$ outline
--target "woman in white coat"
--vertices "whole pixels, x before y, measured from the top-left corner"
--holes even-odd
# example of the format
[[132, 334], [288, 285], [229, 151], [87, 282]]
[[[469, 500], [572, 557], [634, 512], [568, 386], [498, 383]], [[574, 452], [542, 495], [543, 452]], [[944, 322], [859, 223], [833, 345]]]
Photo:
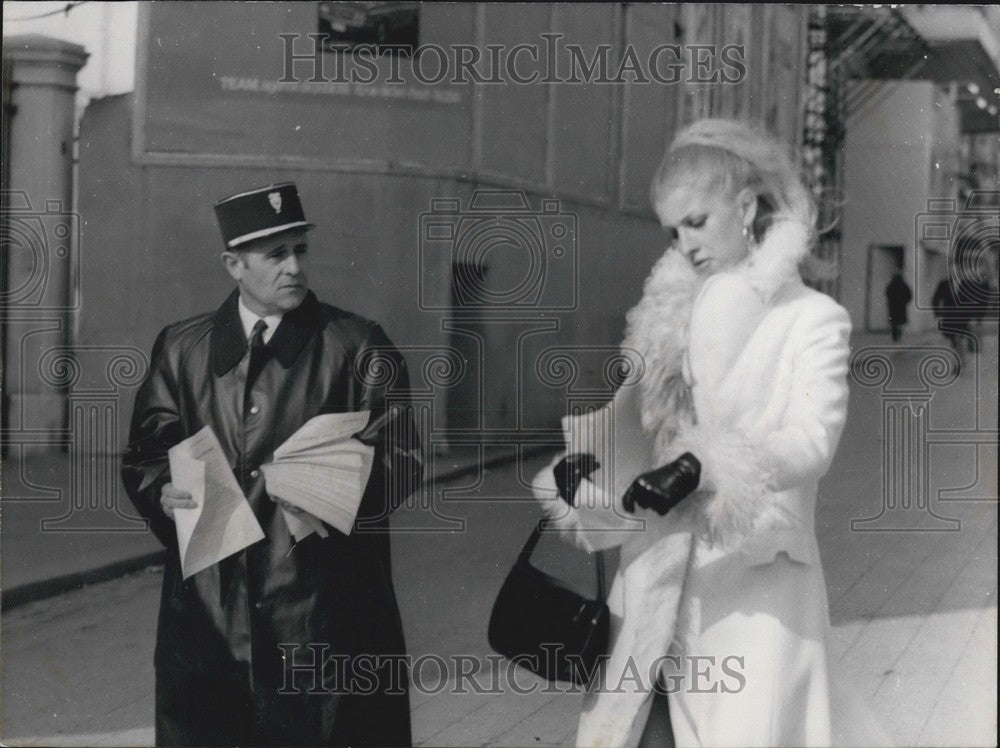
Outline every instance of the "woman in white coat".
[[814, 527], [817, 484], [833, 458], [846, 417], [849, 316], [834, 300], [805, 286], [798, 268], [808, 260], [814, 220], [813, 204], [784, 148], [767, 134], [740, 122], [702, 119], [679, 133], [655, 176], [650, 195], [670, 245], [647, 279], [641, 301], [629, 312], [624, 350], [640, 354], [642, 377], [619, 390], [612, 405], [617, 454], [597, 455], [597, 473], [589, 456], [571, 453], [536, 476], [534, 489], [553, 526], [588, 551], [621, 544], [620, 565], [608, 599], [613, 615], [611, 657], [587, 694], [577, 734], [578, 745], [650, 745], [658, 743], [712, 746], [871, 744], [885, 740], [853, 694], [837, 690], [827, 649], [828, 604]]

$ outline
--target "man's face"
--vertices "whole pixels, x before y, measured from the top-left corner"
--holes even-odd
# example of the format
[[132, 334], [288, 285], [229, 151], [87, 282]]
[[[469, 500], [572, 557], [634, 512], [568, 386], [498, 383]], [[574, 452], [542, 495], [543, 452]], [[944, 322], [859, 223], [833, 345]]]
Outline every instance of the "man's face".
[[223, 252], [222, 257], [227, 270], [237, 283], [246, 306], [261, 317], [291, 311], [301, 304], [307, 292], [305, 265], [308, 246], [307, 236], [304, 230], [249, 243], [244, 248]]

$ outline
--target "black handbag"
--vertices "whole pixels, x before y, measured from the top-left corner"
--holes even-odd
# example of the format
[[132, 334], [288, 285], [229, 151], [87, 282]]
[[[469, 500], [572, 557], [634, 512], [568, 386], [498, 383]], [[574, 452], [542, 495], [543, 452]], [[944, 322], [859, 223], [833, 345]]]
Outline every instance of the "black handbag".
[[516, 562], [501, 588], [493, 607], [488, 630], [488, 640], [494, 650], [550, 682], [560, 681], [588, 685], [608, 647], [610, 615], [606, 602], [603, 554], [598, 552], [596, 562], [598, 599], [589, 599], [570, 589], [560, 580], [537, 569], [529, 561], [542, 532], [536, 527], [522, 549]]

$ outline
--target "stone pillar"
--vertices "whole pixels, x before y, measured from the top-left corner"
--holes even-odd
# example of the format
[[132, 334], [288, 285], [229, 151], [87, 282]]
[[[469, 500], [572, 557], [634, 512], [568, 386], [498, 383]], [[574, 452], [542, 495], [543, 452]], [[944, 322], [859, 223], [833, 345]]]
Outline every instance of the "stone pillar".
[[3, 196], [3, 248], [5, 263], [0, 314], [6, 329], [4, 357], [4, 404], [7, 408], [5, 442], [26, 451], [36, 451], [67, 443], [67, 393], [39, 375], [39, 365], [46, 352], [69, 345], [70, 316], [77, 300], [72, 286], [79, 241], [79, 219], [73, 212], [73, 160], [76, 77], [89, 56], [82, 46], [40, 35], [5, 36], [3, 48], [5, 63], [13, 67], [11, 101], [14, 109], [10, 124], [9, 192]]

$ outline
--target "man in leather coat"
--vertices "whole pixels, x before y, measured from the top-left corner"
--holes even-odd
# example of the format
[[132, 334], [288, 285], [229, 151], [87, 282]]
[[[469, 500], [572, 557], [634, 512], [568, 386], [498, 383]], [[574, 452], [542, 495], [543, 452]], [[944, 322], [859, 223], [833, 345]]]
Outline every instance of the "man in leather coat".
[[[155, 655], [157, 744], [216, 745], [408, 745], [411, 740], [404, 639], [391, 577], [387, 516], [422, 480], [422, 460], [413, 415], [406, 398], [408, 383], [404, 360], [377, 323], [318, 301], [305, 282], [306, 223], [294, 184], [283, 183], [229, 197], [215, 206], [226, 246], [222, 261], [238, 286], [217, 310], [167, 326], [154, 343], [150, 371], [137, 395], [122, 475], [129, 498], [167, 549]], [[371, 410], [370, 423], [354, 437], [374, 448], [374, 462], [353, 531], [348, 536], [327, 525], [327, 538], [314, 533], [295, 542], [260, 469], [284, 441], [317, 414]], [[208, 425], [213, 429], [266, 538], [184, 580], [172, 512], [195, 505], [190, 495], [171, 485], [167, 450]]]

